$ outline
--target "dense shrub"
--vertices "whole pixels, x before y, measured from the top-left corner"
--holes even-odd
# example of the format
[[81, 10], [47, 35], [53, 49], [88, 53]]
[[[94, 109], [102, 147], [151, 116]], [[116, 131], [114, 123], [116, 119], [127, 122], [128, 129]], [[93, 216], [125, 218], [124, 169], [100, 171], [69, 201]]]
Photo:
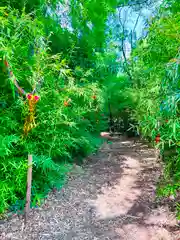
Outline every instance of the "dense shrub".
[[[52, 55], [49, 46], [49, 37], [44, 32], [44, 26], [41, 21], [28, 15], [24, 12], [20, 13], [16, 10], [11, 10], [7, 8], [0, 8], [1, 35], [0, 52], [1, 63], [0, 104], [0, 186], [0, 210], [1, 214], [10, 204], [15, 203], [19, 199], [24, 199], [26, 186], [27, 158], [28, 153], [33, 153], [33, 199], [34, 203], [52, 187], [60, 187], [63, 183], [65, 175], [69, 168], [69, 163], [75, 158], [79, 161], [80, 159], [96, 149], [100, 143], [99, 132], [107, 127], [104, 118], [101, 113], [104, 109], [103, 90], [95, 81], [87, 81], [86, 77], [88, 78], [91, 71], [80, 68], [72, 69], [68, 66], [69, 59], [65, 59], [62, 54]], [[29, 94], [35, 87], [37, 91], [35, 94], [41, 99], [35, 104], [36, 111], [34, 122], [30, 120], [31, 116], [29, 110], [28, 99], [30, 95], [23, 95], [16, 87], [14, 83], [14, 77], [16, 77], [18, 84]], [[28, 116], [29, 116], [28, 122], [32, 124], [32, 128], [25, 134], [24, 126]], [[7, 66], [6, 60], [10, 66]], [[8, 77], [8, 68], [10, 72]], [[81, 73], [79, 77], [77, 73]]]
[[[96, 149], [101, 142], [98, 136], [100, 131], [107, 129], [108, 119], [115, 121], [119, 119], [124, 123], [123, 131], [127, 131], [133, 121], [135, 129], [144, 137], [153, 142], [158, 135], [158, 143], [156, 147], [160, 149], [163, 156], [165, 169], [163, 183], [159, 191], [163, 195], [178, 194], [180, 187], [180, 147], [179, 103], [180, 91], [179, 49], [180, 19], [179, 13], [180, 6], [178, 0], [164, 1], [158, 15], [149, 22], [148, 36], [137, 43], [137, 47], [132, 52], [130, 61], [126, 61], [126, 72], [128, 67], [128, 76], [124, 73], [118, 74], [124, 63], [119, 64], [114, 71], [108, 67], [115, 66], [116, 55], [108, 49], [106, 21], [110, 13], [114, 12], [115, 7], [128, 4], [141, 7], [144, 1], [112, 1], [70, 1], [63, 14], [64, 19], [69, 23], [63, 28], [60, 23], [62, 19], [55, 10], [64, 6], [56, 5], [57, 1], [36, 0], [18, 1], [2, 0], [0, 6], [0, 103], [0, 213], [3, 213], [10, 205], [15, 210], [23, 207], [26, 187], [27, 161], [28, 152], [33, 154], [33, 169], [32, 204], [36, 205], [51, 187], [61, 187], [65, 180], [65, 176], [73, 161], [79, 162], [88, 154]], [[36, 100], [33, 113], [32, 109], [31, 92], [35, 89]], [[17, 84], [26, 91], [26, 95], [17, 88]], [[112, 37], [110, 31], [108, 38]]]
[[138, 122], [139, 130], [144, 137], [150, 139], [153, 143], [157, 142], [156, 147], [160, 149], [164, 159], [165, 168], [164, 175], [163, 184], [160, 189], [160, 193], [166, 196], [172, 195], [176, 196], [179, 192], [180, 188], [180, 152], [179, 148], [180, 136], [180, 123], [179, 106], [180, 93], [179, 91], [180, 83], [179, 50], [180, 18], [179, 13], [173, 11], [175, 4], [178, 8], [178, 1], [172, 1], [174, 5], [163, 5], [158, 16], [151, 20], [148, 37], [145, 39], [140, 41], [137, 47], [133, 52], [131, 58], [131, 73], [133, 77], [133, 86], [129, 93], [134, 103], [134, 107], [132, 117]]

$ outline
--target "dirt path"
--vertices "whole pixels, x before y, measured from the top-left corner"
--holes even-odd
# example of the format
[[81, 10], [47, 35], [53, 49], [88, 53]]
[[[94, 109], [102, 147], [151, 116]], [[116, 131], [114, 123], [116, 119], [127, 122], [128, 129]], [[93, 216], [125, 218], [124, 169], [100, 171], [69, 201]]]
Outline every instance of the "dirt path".
[[158, 206], [154, 199], [155, 185], [159, 176], [159, 165], [155, 162], [154, 152], [141, 144], [133, 146], [133, 142], [123, 141], [104, 146], [97, 155], [90, 158], [83, 168], [76, 168], [76, 172], [72, 174], [69, 182], [63, 191], [51, 194], [45, 204], [41, 209], [32, 210], [30, 219], [26, 227], [23, 226], [23, 220], [16, 217], [10, 221], [0, 225], [0, 239], [35, 240], [127, 240], [180, 240], [180, 231], [176, 225], [176, 221], [174, 217], [168, 210], [167, 206]]

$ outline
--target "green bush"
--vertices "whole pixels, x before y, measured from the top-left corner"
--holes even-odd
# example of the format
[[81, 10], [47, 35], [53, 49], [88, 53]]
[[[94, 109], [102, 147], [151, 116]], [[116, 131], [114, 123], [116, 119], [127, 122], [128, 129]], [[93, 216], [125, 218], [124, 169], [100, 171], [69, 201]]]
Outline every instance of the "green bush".
[[151, 140], [154, 145], [156, 137], [159, 133], [160, 139], [156, 147], [160, 149], [164, 157], [164, 163], [165, 167], [163, 183], [159, 192], [164, 196], [175, 195], [179, 194], [180, 186], [180, 117], [179, 113], [180, 111], [179, 104], [180, 94], [179, 90], [180, 84], [179, 51], [180, 17], [179, 13], [176, 12], [172, 6], [178, 5], [177, 1], [172, 1], [174, 5], [169, 5], [169, 8], [162, 6], [158, 16], [151, 20], [150, 24], [148, 37], [145, 39], [140, 41], [137, 47], [133, 52], [131, 58], [131, 73], [133, 77], [133, 87], [129, 92], [134, 102], [133, 118], [138, 121], [139, 130], [142, 136]]
[[[19, 202], [18, 199], [24, 199], [26, 187], [27, 161], [28, 152], [33, 154], [33, 184], [32, 188], [33, 204], [36, 205], [40, 198], [46, 194], [51, 187], [60, 187], [64, 184], [66, 172], [70, 170], [70, 164], [75, 157], [78, 162], [85, 156], [96, 149], [101, 142], [99, 135], [100, 131], [107, 128], [105, 120], [100, 113], [104, 110], [103, 89], [91, 76], [92, 81], [86, 81], [89, 76], [90, 69], [85, 70], [79, 67], [72, 69], [68, 65], [69, 59], [64, 59], [63, 54], [52, 55], [49, 46], [49, 37], [44, 32], [44, 26], [42, 22], [30, 15], [6, 8], [0, 8], [0, 20], [1, 26], [0, 35], [1, 39], [0, 46], [1, 69], [0, 98], [0, 190], [0, 213], [2, 213], [7, 209], [9, 205], [15, 204], [13, 208], [22, 207], [23, 201]], [[36, 112], [33, 126], [26, 136], [23, 132], [25, 122], [29, 113], [29, 109], [27, 95], [23, 96], [16, 88], [13, 77], [8, 76], [8, 72], [3, 60], [7, 60], [18, 83], [28, 94], [35, 88], [40, 99], [36, 104]], [[77, 68], [81, 72], [81, 76], [78, 76]]]

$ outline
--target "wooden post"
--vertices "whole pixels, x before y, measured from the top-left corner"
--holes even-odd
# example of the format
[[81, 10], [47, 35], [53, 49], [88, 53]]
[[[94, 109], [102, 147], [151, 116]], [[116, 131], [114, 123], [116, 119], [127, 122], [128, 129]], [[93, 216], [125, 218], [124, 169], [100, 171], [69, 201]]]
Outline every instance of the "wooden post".
[[31, 198], [31, 194], [32, 178], [32, 168], [33, 158], [31, 154], [29, 154], [28, 157], [28, 164], [27, 179], [27, 185], [26, 200], [25, 210], [24, 219], [24, 223], [26, 224], [28, 217], [30, 209]]

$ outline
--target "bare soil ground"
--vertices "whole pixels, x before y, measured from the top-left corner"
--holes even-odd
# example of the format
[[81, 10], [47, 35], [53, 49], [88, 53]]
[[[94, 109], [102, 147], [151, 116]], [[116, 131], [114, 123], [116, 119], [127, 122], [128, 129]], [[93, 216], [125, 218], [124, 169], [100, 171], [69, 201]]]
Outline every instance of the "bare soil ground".
[[155, 201], [155, 187], [161, 172], [161, 166], [156, 161], [154, 151], [146, 146], [132, 141], [121, 141], [114, 142], [110, 145], [104, 144], [97, 155], [87, 158], [83, 167], [76, 167], [69, 177], [69, 181], [63, 190], [59, 192], [51, 193], [43, 206], [38, 209], [32, 209], [28, 223], [25, 227], [22, 219], [16, 216], [11, 219], [0, 224], [0, 240], [87, 240], [172, 240], [180, 240], [180, 231], [175, 218], [166, 205]]

